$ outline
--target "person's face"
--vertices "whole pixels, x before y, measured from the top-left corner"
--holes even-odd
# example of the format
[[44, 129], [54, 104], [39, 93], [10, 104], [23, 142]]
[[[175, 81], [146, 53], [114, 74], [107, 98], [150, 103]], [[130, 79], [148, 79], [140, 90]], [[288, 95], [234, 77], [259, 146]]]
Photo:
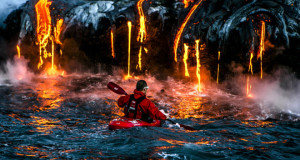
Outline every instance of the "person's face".
[[146, 95], [148, 88], [144, 88], [143, 91]]

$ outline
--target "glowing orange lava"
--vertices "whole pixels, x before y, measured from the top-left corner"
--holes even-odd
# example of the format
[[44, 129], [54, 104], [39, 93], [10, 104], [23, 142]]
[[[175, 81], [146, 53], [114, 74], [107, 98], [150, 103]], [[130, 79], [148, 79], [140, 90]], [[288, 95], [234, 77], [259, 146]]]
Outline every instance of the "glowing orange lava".
[[195, 0], [183, 0], [184, 6], [185, 4], [184, 8], [190, 7], [189, 6], [190, 2], [193, 2]]
[[196, 40], [196, 42], [195, 40], [196, 44], [195, 48], [196, 52], [197, 64], [196, 73], [198, 80], [198, 91], [201, 92], [201, 77], [200, 70], [201, 66], [200, 61], [200, 57], [199, 44], [200, 40]]
[[138, 54], [139, 58], [138, 64], [139, 66], [140, 71], [142, 68], [142, 61], [141, 63], [142, 57], [142, 46], [140, 46], [139, 55]]
[[253, 52], [251, 52], [250, 56], [250, 60], [248, 72], [251, 72], [252, 76], [253, 74], [253, 67], [252, 62], [253, 56]]
[[265, 39], [265, 23], [266, 22], [262, 21], [261, 32], [260, 46], [259, 55], [260, 59], [261, 63], [260, 61], [261, 66], [260, 64], [261, 68], [261, 80], [263, 77], [263, 68], [262, 70], [263, 61], [262, 63], [263, 57], [263, 53], [265, 49], [264, 43]]
[[130, 21], [128, 21], [127, 25], [128, 23], [128, 73], [127, 78], [128, 78], [132, 77], [130, 75], [130, 55], [131, 47], [130, 49], [131, 45], [131, 34], [132, 22]]
[[111, 31], [111, 45], [112, 53], [112, 57], [115, 58], [115, 54], [114, 45], [114, 33], [112, 28]]
[[142, 41], [146, 40], [146, 28], [145, 21], [146, 21], [143, 10], [142, 5], [145, 0], [139, 0], [137, 4], [137, 7], [140, 18], [140, 29], [138, 35], [137, 41], [144, 42]]
[[219, 82], [219, 72], [220, 64], [219, 66], [220, 58], [221, 54], [219, 50], [218, 53], [218, 62], [217, 75], [217, 85]]
[[177, 61], [177, 51], [180, 39], [181, 39], [181, 36], [184, 30], [186, 25], [195, 11], [201, 3], [202, 1], [203, 0], [199, 0], [192, 8], [189, 12], [187, 16], [181, 26], [176, 35], [174, 43], [174, 59], [176, 63]]
[[51, 53], [52, 59], [52, 64], [51, 62], [52, 66], [51, 68], [52, 68], [53, 71], [54, 67], [54, 45], [53, 38], [51, 38], [52, 44], [52, 55]]
[[187, 62], [188, 58], [188, 52], [189, 46], [186, 44], [184, 44], [184, 56], [183, 60], [185, 67], [185, 76], [187, 77], [191, 76], [189, 74]]
[[52, 3], [53, 2], [48, 2], [48, 0], [39, 0], [39, 1], [35, 6], [37, 18], [37, 30], [36, 28], [37, 36], [37, 42], [39, 46], [40, 54], [40, 60], [38, 66], [39, 69], [43, 64], [42, 55], [43, 52], [45, 58], [47, 55], [46, 47], [48, 43], [48, 40], [50, 36], [51, 32], [51, 19], [49, 7]]
[[[247, 82], [246, 91], [248, 97], [253, 97], [251, 93], [251, 91], [252, 87], [250, 83], [250, 78], [248, 74], [247, 78]], [[251, 52], [250, 57], [249, 67], [248, 72], [252, 72], [251, 73], [253, 76], [253, 69], [252, 62], [253, 56], [253, 52]]]
[[20, 48], [19, 45], [16, 46], [18, 54], [18, 55], [19, 60], [21, 56], [20, 52]]
[[56, 24], [56, 27], [54, 29], [55, 42], [58, 44], [62, 45], [62, 42], [60, 40], [60, 35], [62, 30], [62, 26], [64, 21], [63, 19], [59, 19]]

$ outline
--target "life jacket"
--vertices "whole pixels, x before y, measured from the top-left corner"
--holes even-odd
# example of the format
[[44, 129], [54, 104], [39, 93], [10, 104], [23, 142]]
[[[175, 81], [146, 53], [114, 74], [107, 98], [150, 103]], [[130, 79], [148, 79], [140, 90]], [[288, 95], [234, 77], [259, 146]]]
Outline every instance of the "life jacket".
[[151, 118], [146, 114], [145, 113], [142, 108], [143, 107], [139, 107], [139, 104], [145, 99], [147, 99], [143, 96], [137, 99], [134, 98], [134, 94], [133, 94], [129, 96], [131, 97], [130, 98], [129, 101], [125, 107], [124, 109], [125, 113], [125, 117], [129, 118], [133, 118], [136, 119], [138, 111], [142, 113], [141, 120], [145, 121], [150, 123], [153, 122], [153, 119]]

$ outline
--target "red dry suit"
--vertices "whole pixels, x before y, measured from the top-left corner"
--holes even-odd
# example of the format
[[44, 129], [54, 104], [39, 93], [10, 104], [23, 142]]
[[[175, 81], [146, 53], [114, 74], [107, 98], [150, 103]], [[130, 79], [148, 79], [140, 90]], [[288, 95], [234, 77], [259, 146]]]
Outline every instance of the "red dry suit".
[[142, 92], [135, 89], [134, 92], [134, 94], [132, 95], [121, 96], [118, 100], [118, 106], [124, 108], [125, 117], [132, 118], [141, 119], [144, 120], [146, 115], [154, 120], [166, 120], [166, 116], [162, 113], [159, 111], [157, 107], [155, 107], [154, 103], [147, 99], [145, 94]]

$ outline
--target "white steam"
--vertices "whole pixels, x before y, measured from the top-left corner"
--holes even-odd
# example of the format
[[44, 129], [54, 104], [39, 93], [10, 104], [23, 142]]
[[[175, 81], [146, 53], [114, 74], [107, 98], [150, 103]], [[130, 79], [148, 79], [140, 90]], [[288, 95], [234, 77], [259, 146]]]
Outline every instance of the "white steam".
[[18, 8], [28, 0], [0, 0], [0, 26], [2, 26], [4, 21], [10, 13], [14, 10]]
[[262, 103], [262, 105], [266, 109], [270, 109], [279, 112], [281, 112], [293, 114], [300, 116], [300, 80], [297, 79], [293, 74], [289, 72], [285, 69], [281, 69], [281, 70], [276, 72], [272, 77], [264, 80], [256, 80], [254, 81], [253, 90], [253, 94], [255, 99]]
[[13, 61], [9, 61], [5, 64], [4, 69], [6, 71], [0, 71], [0, 85], [10, 83], [15, 84], [22, 83], [26, 83], [30, 82], [33, 76], [33, 73], [29, 71], [27, 65], [28, 61], [21, 57], [20, 59], [15, 57]]

